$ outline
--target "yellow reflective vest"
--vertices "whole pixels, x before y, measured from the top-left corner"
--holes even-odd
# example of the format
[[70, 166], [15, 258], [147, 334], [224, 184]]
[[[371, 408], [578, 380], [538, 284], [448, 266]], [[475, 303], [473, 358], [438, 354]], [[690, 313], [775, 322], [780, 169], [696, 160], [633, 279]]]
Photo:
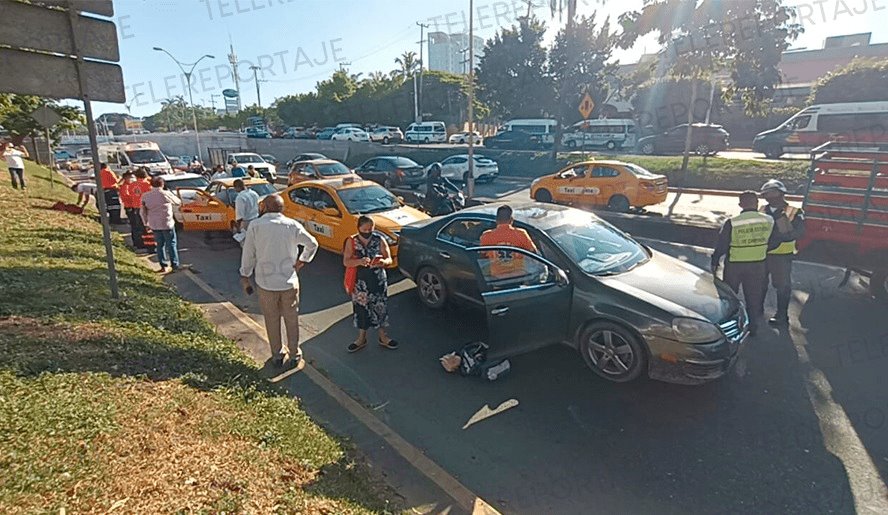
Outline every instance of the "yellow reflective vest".
[[768, 242], [775, 223], [773, 218], [766, 214], [754, 211], [745, 211], [731, 219], [731, 238], [728, 259], [730, 263], [760, 262], [766, 260]]
[[[780, 255], [792, 255], [797, 253], [796, 242], [797, 241], [793, 240], [792, 241], [782, 242], [777, 248], [770, 251], [769, 254]], [[793, 221], [800, 209], [788, 205], [783, 209], [790, 223]], [[768, 214], [768, 206], [766, 205], [761, 208], [762, 213]]]

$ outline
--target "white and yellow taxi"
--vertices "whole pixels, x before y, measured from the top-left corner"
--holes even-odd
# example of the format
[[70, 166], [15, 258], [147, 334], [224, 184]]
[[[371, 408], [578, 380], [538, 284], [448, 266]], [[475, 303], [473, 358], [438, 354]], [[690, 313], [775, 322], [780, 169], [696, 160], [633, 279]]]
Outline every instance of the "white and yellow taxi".
[[375, 222], [376, 230], [389, 244], [394, 262], [391, 267], [396, 269], [400, 229], [405, 225], [430, 218], [427, 214], [405, 205], [400, 199], [377, 183], [349, 176], [339, 179], [308, 180], [292, 185], [281, 193], [285, 203], [284, 214], [299, 221], [318, 241], [320, 247], [337, 254], [342, 254], [346, 240], [357, 232], [358, 218], [362, 215], [370, 216]]
[[[226, 178], [213, 181], [204, 189], [191, 187], [181, 187], [174, 189], [182, 202], [179, 208], [179, 212], [184, 230], [189, 231], [232, 231], [235, 219], [235, 199], [237, 195], [233, 185], [237, 178]], [[275, 187], [264, 179], [250, 178], [242, 178], [246, 187], [256, 192], [261, 199], [270, 194], [275, 193]]]

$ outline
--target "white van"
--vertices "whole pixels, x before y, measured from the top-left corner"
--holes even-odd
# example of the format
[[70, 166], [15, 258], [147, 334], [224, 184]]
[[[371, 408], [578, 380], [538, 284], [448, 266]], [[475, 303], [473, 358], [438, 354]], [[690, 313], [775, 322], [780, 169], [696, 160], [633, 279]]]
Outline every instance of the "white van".
[[540, 142], [544, 145], [550, 145], [554, 144], [558, 122], [553, 119], [514, 119], [504, 123], [499, 132], [510, 131], [519, 131], [538, 136], [540, 137]]
[[612, 150], [635, 147], [636, 141], [636, 126], [634, 120], [628, 119], [597, 119], [578, 122], [565, 130], [562, 139], [562, 146], [569, 148], [597, 147]]
[[769, 158], [778, 158], [785, 153], [806, 153], [828, 141], [841, 141], [859, 144], [872, 144], [873, 148], [888, 143], [888, 102], [881, 101], [814, 105], [806, 108], [791, 117], [778, 127], [758, 134], [753, 141], [753, 151], [763, 153]]
[[446, 127], [443, 121], [430, 121], [426, 122], [421, 122], [410, 124], [405, 132], [405, 141], [409, 143], [447, 143], [447, 136]]
[[137, 143], [108, 143], [98, 145], [99, 161], [108, 164], [111, 169], [116, 172], [134, 171], [142, 167], [146, 167], [151, 175], [167, 174], [172, 172], [172, 167], [169, 162], [156, 143], [152, 142], [139, 142]]

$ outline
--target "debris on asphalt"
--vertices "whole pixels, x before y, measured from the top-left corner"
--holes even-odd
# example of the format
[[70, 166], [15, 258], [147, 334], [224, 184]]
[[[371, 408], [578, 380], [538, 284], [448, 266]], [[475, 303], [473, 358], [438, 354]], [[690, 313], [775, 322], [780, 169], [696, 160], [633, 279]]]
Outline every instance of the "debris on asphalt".
[[452, 351], [438, 359], [442, 366], [448, 373], [459, 371], [462, 376], [481, 376], [489, 381], [494, 381], [508, 373], [511, 368], [510, 362], [506, 360], [500, 360], [488, 361], [487, 356], [488, 346], [482, 342], [473, 342], [464, 346], [458, 351]]

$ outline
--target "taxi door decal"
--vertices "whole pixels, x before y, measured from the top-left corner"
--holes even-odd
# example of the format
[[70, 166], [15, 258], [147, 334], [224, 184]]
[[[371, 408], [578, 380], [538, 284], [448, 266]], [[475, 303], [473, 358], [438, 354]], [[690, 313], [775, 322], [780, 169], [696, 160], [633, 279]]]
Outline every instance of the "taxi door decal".
[[563, 186], [558, 188], [558, 192], [562, 194], [569, 195], [585, 195], [596, 196], [600, 194], [600, 189], [596, 187], [568, 186]]

